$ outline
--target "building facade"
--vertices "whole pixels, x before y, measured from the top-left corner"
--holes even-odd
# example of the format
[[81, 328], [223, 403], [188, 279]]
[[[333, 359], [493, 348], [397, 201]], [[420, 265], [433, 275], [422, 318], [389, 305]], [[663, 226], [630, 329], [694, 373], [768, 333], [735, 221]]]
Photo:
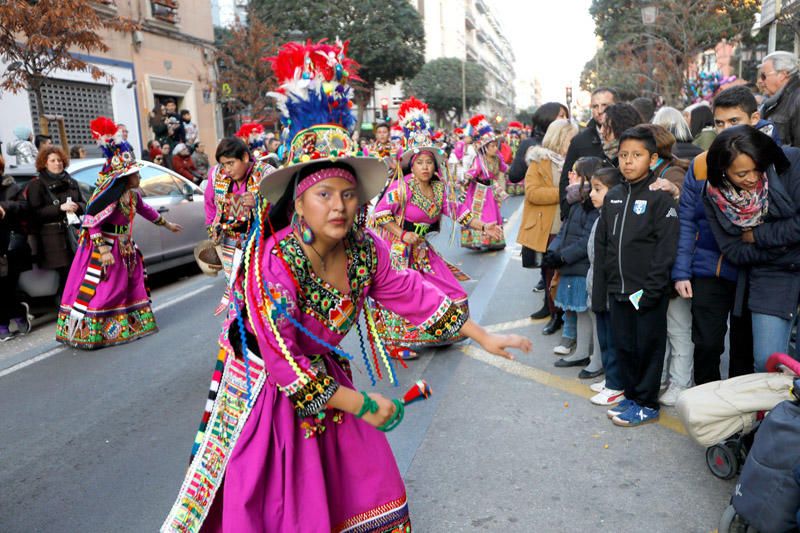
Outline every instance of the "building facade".
[[[45, 114], [64, 116], [69, 145], [84, 145], [92, 156], [99, 153], [89, 131], [89, 121], [99, 115], [106, 115], [128, 127], [130, 142], [138, 154], [153, 135], [150, 128], [149, 113], [154, 107], [170, 98], [175, 100], [179, 109], [188, 109], [199, 128], [199, 138], [212, 146], [216, 144], [218, 133], [215, 95], [211, 89], [214, 85], [213, 54], [213, 33], [210, 4], [202, 0], [141, 0], [130, 2], [107, 0], [93, 5], [102, 16], [121, 16], [141, 21], [140, 30], [132, 33], [102, 32], [101, 36], [109, 48], [108, 52], [90, 56], [74, 54], [105, 71], [114, 78], [95, 80], [86, 72], [53, 72], [43, 90]], [[0, 138], [5, 144], [13, 138], [13, 129], [18, 126], [29, 126], [36, 134], [40, 131], [37, 111], [32, 94], [23, 91], [17, 94], [3, 94], [0, 103], [4, 119], [0, 127]], [[56, 143], [60, 144], [56, 128], [51, 128]], [[13, 165], [16, 161], [12, 157], [6, 160]]]
[[[514, 68], [514, 55], [510, 44], [500, 23], [490, 8], [490, 3], [483, 0], [409, 0], [419, 13], [423, 21], [426, 41], [425, 62], [438, 58], [451, 57], [476, 63], [482, 66], [486, 72], [487, 84], [485, 101], [475, 109], [469, 109], [468, 113], [482, 113], [492, 118], [500, 117], [505, 121], [512, 117], [515, 109]], [[372, 108], [366, 110], [365, 120], [374, 120], [375, 116], [380, 114], [381, 104], [386, 101], [389, 105], [389, 116], [395, 120], [399, 103], [403, 100], [402, 85], [398, 84], [377, 87]]]

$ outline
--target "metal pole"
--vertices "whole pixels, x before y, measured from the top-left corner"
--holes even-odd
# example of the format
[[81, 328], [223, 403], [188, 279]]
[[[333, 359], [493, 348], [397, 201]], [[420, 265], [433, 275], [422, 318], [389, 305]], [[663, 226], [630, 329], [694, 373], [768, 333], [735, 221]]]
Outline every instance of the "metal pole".
[[777, 21], [770, 24], [768, 39], [768, 53], [772, 53], [776, 50], [777, 30]]

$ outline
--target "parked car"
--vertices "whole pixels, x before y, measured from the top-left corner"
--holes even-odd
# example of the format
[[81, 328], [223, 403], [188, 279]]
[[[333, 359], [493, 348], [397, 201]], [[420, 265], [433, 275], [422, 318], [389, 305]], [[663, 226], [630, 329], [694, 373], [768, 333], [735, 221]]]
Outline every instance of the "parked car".
[[[140, 172], [140, 189], [144, 201], [171, 221], [183, 226], [183, 232], [174, 234], [150, 223], [140, 217], [134, 222], [133, 237], [142, 252], [148, 273], [160, 272], [181, 265], [194, 262], [193, 250], [196, 244], [206, 237], [203, 189], [174, 172], [151, 162], [141, 161], [143, 167]], [[100, 170], [105, 162], [103, 158], [74, 160], [66, 170], [77, 181], [86, 200], [91, 196]], [[30, 295], [43, 296], [41, 288], [30, 286], [48, 277], [41, 270], [22, 274], [20, 280], [20, 289]], [[25, 187], [37, 174], [33, 166], [7, 167], [6, 174], [13, 176], [21, 187]]]

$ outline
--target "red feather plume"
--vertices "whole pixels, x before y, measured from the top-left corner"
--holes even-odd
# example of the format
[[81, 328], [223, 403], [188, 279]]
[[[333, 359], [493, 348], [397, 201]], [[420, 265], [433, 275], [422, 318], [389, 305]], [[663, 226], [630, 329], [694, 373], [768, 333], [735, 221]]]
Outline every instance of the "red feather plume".
[[481, 121], [485, 120], [485, 115], [481, 114], [479, 114], [474, 116], [469, 119], [469, 123], [474, 127], [477, 127]]
[[402, 102], [399, 109], [398, 114], [398, 118], [400, 119], [404, 118], [406, 114], [412, 110], [416, 109], [420, 109], [427, 113], [429, 107], [423, 102], [417, 99], [413, 95], [411, 97]]
[[[315, 74], [321, 74], [324, 79], [330, 81], [334, 80], [335, 75], [334, 68], [328, 61], [329, 53], [333, 53], [335, 59], [341, 59], [342, 67], [349, 73], [349, 78], [360, 81], [355, 72], [359, 66], [357, 62], [346, 56], [349, 41], [342, 42], [341, 49], [337, 45], [327, 44], [324, 39], [314, 44], [310, 39], [306, 43], [294, 42], [289, 42], [283, 45], [275, 56], [262, 58], [263, 61], [269, 62], [279, 85], [295, 80], [298, 71], [310, 70]], [[304, 63], [307, 55], [311, 62], [311, 69]], [[338, 57], [341, 52], [342, 58]]]
[[520, 122], [516, 121], [510, 121], [508, 125], [509, 128], [517, 128], [521, 129], [523, 126]]
[[114, 121], [106, 117], [102, 116], [96, 118], [90, 122], [90, 130], [93, 138], [98, 140], [106, 136], [113, 137], [118, 130], [118, 126], [114, 122]]
[[244, 139], [248, 139], [251, 134], [255, 133], [261, 133], [265, 130], [262, 125], [258, 123], [244, 123], [236, 133], [235, 136]]

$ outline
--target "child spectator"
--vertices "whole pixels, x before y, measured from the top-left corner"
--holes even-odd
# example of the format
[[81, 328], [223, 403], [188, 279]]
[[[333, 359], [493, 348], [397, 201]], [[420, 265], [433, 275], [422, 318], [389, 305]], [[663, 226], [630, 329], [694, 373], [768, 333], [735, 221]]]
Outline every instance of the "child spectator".
[[17, 166], [24, 165], [33, 165], [38, 154], [38, 150], [32, 141], [33, 137], [31, 129], [25, 126], [17, 126], [13, 131], [15, 138], [9, 143], [8, 154], [16, 156], [16, 162]]
[[[556, 367], [582, 366], [588, 364], [592, 337], [591, 323], [587, 313], [586, 280], [589, 264], [587, 249], [589, 235], [599, 213], [593, 206], [589, 197], [589, 179], [596, 169], [602, 165], [602, 160], [595, 157], [585, 157], [577, 160], [573, 169], [569, 173], [570, 184], [566, 190], [570, 211], [557, 236], [550, 245], [543, 259], [543, 266], [559, 270], [560, 280], [556, 291], [555, 306], [564, 311], [564, 323], [561, 343], [553, 349], [555, 354], [565, 356], [554, 363]], [[582, 341], [578, 344], [578, 333], [581, 334]]]
[[[589, 238], [587, 250], [590, 266], [587, 276], [587, 291], [589, 298], [589, 304], [592, 309], [591, 315], [596, 336], [595, 353], [599, 353], [602, 361], [602, 367], [605, 373], [605, 380], [592, 385], [591, 389], [598, 394], [589, 399], [593, 404], [610, 407], [617, 404], [624, 398], [623, 383], [615, 350], [612, 326], [608, 306], [608, 294], [602, 294], [599, 301], [593, 301], [593, 284], [595, 265], [595, 238], [599, 219], [594, 222]], [[621, 176], [617, 168], [609, 167], [597, 169], [592, 176], [590, 198], [594, 207], [602, 212], [603, 203], [607, 193], [621, 182]]]
[[202, 142], [198, 142], [192, 155], [192, 160], [194, 163], [198, 174], [207, 178], [210, 166], [208, 155], [205, 151], [205, 144]]
[[669, 298], [670, 270], [674, 261], [678, 232], [678, 222], [676, 204], [670, 195], [661, 191], [650, 191], [649, 186], [657, 179], [650, 168], [659, 160], [654, 134], [646, 128], [638, 126], [627, 130], [620, 137], [618, 157], [625, 182], [607, 193], [595, 238], [596, 268], [594, 275], [592, 303], [596, 310], [603, 311], [602, 300], [608, 298], [615, 345], [621, 371], [625, 399], [607, 413], [616, 426], [636, 426], [658, 420], [660, 411], [658, 397], [666, 343], [666, 315]]
[[201, 176], [198, 172], [191, 157], [190, 151], [186, 144], [180, 142], [173, 151], [172, 156], [172, 169], [176, 172], [194, 183], [199, 184], [205, 176]]
[[75, 145], [70, 148], [70, 160], [84, 159], [87, 157], [87, 153], [84, 147], [80, 145]]
[[187, 108], [180, 111], [180, 119], [183, 126], [185, 138], [185, 142], [190, 148], [194, 148], [198, 141], [199, 128], [192, 120], [191, 113]]
[[[753, 372], [753, 350], [751, 318], [746, 305], [742, 305], [734, 312], [736, 293], [747, 294], [746, 275], [737, 287], [738, 269], [722, 254], [709, 226], [703, 205], [702, 192], [707, 177], [706, 152], [695, 158], [685, 176], [679, 206], [680, 235], [677, 254], [672, 276], [677, 292], [684, 298], [692, 300], [692, 339], [694, 346], [693, 364], [694, 384], [699, 385], [720, 379], [720, 358], [725, 349], [725, 337], [730, 323], [730, 360], [728, 378]], [[719, 92], [713, 103], [713, 120], [717, 133], [740, 124], [751, 125], [771, 136], [778, 145], [777, 130], [772, 123], [761, 119], [754, 96], [746, 87], [738, 86]]]
[[[680, 393], [691, 386], [693, 370], [693, 348], [691, 329], [692, 319], [690, 299], [678, 295], [675, 291], [671, 289], [667, 317], [667, 347], [661, 382], [666, 389], [659, 399], [661, 405], [674, 406]], [[658, 160], [653, 168], [657, 180], [649, 186], [651, 190], [662, 190], [669, 193], [677, 201], [679, 197], [689, 162], [673, 155], [676, 138], [664, 127], [654, 124], [644, 125], [653, 132], [657, 144]]]
[[53, 145], [52, 138], [51, 136], [42, 134], [36, 134], [34, 141], [35, 146], [38, 151], [41, 151], [48, 147]]

